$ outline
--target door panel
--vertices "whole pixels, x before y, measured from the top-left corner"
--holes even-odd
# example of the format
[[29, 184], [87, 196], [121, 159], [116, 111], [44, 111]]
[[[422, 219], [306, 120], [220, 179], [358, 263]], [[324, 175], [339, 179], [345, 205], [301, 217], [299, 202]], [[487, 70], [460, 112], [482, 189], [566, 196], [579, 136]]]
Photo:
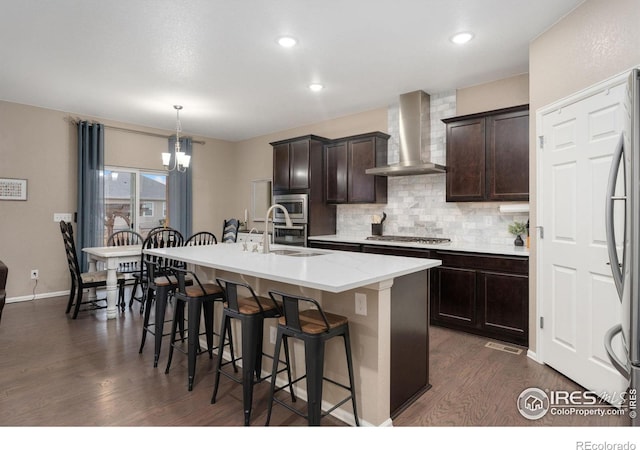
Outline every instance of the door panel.
[[[620, 306], [609, 267], [606, 246], [604, 214], [605, 196], [609, 168], [617, 139], [624, 123], [624, 85], [620, 84], [576, 102], [563, 105], [542, 115], [539, 134], [544, 136], [544, 147], [539, 150], [541, 171], [538, 194], [540, 203], [539, 223], [544, 226], [544, 239], [540, 240], [541, 296], [544, 327], [541, 331], [543, 358], [545, 362], [587, 389], [605, 396], [624, 390], [625, 381], [610, 364], [604, 350], [604, 332], [620, 321]], [[620, 397], [613, 397], [614, 404]]]

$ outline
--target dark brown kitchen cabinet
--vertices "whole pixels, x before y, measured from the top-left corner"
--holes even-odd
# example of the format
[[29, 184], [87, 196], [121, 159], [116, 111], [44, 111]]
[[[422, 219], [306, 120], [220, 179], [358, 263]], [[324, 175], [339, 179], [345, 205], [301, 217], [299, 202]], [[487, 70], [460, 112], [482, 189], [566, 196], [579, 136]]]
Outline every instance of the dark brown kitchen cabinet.
[[361, 245], [354, 243], [336, 242], [316, 241], [309, 239], [308, 246], [312, 248], [334, 250], [342, 251], [361, 252]]
[[331, 203], [387, 203], [387, 178], [364, 173], [367, 169], [387, 164], [387, 143], [390, 136], [379, 132], [375, 132], [338, 139], [325, 146], [325, 184], [326, 202]]
[[271, 143], [273, 147], [273, 191], [290, 191], [311, 189], [312, 177], [322, 177], [322, 160], [321, 156], [323, 147], [330, 140], [317, 136], [309, 135]]
[[348, 145], [346, 141], [341, 141], [326, 145], [324, 150], [325, 154], [325, 178], [326, 200], [329, 203], [347, 203], [348, 199], [347, 192]]
[[431, 324], [457, 329], [524, 346], [528, 346], [528, 258], [524, 257], [438, 251], [434, 253], [433, 258], [442, 260], [442, 265], [432, 270], [431, 281]]
[[450, 202], [463, 201], [529, 201], [529, 117], [528, 104], [498, 110], [444, 119], [447, 128], [446, 135], [446, 164], [447, 168], [446, 183], [446, 200]]
[[465, 327], [473, 327], [477, 322], [476, 315], [477, 293], [477, 274], [475, 270], [452, 267], [438, 267], [433, 273], [431, 281], [432, 285], [431, 295], [435, 297], [432, 301], [431, 317], [441, 324]]

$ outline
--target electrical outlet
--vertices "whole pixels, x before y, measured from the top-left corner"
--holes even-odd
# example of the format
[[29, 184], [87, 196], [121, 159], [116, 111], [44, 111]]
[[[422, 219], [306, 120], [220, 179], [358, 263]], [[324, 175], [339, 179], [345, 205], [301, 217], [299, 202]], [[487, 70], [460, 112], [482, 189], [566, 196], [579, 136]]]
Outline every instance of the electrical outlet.
[[361, 315], [366, 316], [367, 314], [367, 301], [366, 294], [360, 293], [355, 293], [355, 313]]
[[272, 326], [270, 326], [270, 342], [271, 344], [275, 344], [277, 335], [277, 332], [276, 327]]
[[39, 277], [39, 270], [37, 269], [31, 269], [30, 274], [30, 278], [34, 280], [37, 280]]

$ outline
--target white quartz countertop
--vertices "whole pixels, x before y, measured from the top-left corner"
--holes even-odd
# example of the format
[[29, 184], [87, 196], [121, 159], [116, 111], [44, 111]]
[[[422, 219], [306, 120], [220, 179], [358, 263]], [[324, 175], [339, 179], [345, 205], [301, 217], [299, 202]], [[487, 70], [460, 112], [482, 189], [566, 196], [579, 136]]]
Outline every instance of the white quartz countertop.
[[311, 241], [338, 242], [386, 246], [403, 247], [417, 248], [448, 251], [466, 252], [492, 254], [516, 256], [529, 256], [529, 249], [524, 246], [522, 247], [486, 244], [476, 245], [454, 242], [439, 244], [427, 244], [400, 242], [372, 240], [367, 240], [366, 237], [347, 235], [325, 235], [321, 236], [314, 236], [307, 238]]
[[296, 284], [302, 286], [336, 293], [432, 268], [441, 265], [441, 260], [348, 252], [279, 245], [272, 245], [271, 250], [289, 250], [299, 252], [308, 252], [320, 255], [305, 257], [243, 251], [242, 243], [202, 246], [148, 249], [143, 252], [154, 255], [168, 257], [197, 265], [285, 283]]

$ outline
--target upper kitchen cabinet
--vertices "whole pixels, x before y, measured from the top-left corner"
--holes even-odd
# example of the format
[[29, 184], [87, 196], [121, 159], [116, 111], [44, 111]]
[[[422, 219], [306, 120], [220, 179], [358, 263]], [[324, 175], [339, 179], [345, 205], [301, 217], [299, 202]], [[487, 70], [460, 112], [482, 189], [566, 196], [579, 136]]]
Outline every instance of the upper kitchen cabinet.
[[379, 132], [374, 132], [335, 140], [325, 146], [325, 186], [326, 202], [331, 203], [387, 203], [387, 177], [365, 174], [366, 169], [381, 166], [387, 164], [387, 147], [389, 135]]
[[312, 179], [316, 177], [320, 182], [322, 175], [322, 154], [324, 145], [331, 141], [327, 139], [313, 135], [308, 135], [271, 143], [273, 147], [273, 192], [291, 191], [311, 189], [313, 183]]
[[446, 164], [447, 168], [446, 183], [446, 200], [450, 202], [463, 201], [529, 201], [529, 109], [527, 104], [493, 111], [444, 119], [447, 129]]

